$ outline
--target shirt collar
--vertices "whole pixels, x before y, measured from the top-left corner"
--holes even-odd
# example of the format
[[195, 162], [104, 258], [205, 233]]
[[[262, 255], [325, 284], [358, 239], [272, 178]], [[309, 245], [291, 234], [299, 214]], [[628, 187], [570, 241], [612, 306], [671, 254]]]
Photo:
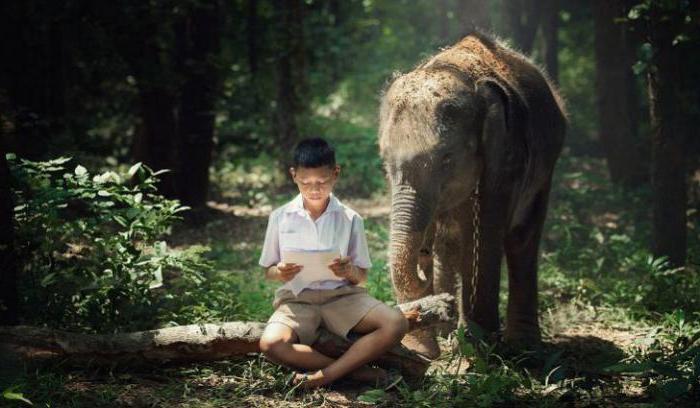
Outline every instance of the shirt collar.
[[[286, 212], [298, 212], [305, 215], [306, 211], [303, 205], [303, 198], [300, 192], [289, 204], [286, 209]], [[342, 209], [340, 202], [335, 196], [332, 192], [329, 197], [330, 201], [324, 213], [328, 212], [341, 211]]]

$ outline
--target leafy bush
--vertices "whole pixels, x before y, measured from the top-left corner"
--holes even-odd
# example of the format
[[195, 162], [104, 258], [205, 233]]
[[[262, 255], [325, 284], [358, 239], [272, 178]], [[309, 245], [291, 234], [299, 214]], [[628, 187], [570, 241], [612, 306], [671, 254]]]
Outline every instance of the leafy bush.
[[67, 329], [100, 332], [151, 328], [156, 318], [158, 295], [154, 289], [161, 286], [164, 273], [178, 273], [182, 279], [199, 282], [208, 266], [200, 256], [204, 248], [194, 247], [182, 252], [173, 252], [159, 239], [168, 232], [178, 213], [188, 209], [175, 200], [168, 200], [157, 194], [156, 184], [158, 173], [139, 163], [124, 172], [109, 171], [91, 177], [87, 169], [78, 164], [71, 173], [65, 170], [72, 159], [64, 157], [44, 162], [34, 162], [7, 155], [15, 183], [14, 190], [16, 201], [15, 213], [18, 257], [22, 264], [20, 287], [25, 319], [29, 322]]
[[681, 309], [665, 314], [660, 325], [651, 328], [644, 337], [637, 340], [632, 350], [632, 355], [621, 363], [608, 367], [606, 372], [619, 374], [636, 375], [646, 378], [646, 385], [650, 394], [654, 396], [658, 402], [663, 402], [683, 398], [696, 401], [700, 394], [700, 327], [697, 323], [697, 316], [694, 322], [688, 319], [685, 312]]

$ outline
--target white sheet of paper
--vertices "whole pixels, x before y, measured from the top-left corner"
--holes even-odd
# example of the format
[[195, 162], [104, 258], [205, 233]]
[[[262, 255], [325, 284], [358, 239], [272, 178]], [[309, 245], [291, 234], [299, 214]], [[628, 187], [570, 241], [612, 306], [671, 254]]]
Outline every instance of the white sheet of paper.
[[319, 280], [339, 280], [343, 279], [337, 276], [327, 267], [334, 259], [340, 257], [340, 253], [337, 249], [331, 250], [313, 250], [291, 249], [282, 250], [282, 262], [289, 263], [294, 263], [303, 266], [302, 270], [289, 282], [295, 297], [310, 283]]

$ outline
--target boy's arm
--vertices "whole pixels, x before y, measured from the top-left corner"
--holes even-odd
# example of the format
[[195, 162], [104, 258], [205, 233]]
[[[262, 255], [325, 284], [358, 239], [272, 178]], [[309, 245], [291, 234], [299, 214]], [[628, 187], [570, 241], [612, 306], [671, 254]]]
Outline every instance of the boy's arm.
[[280, 281], [281, 281], [279, 270], [278, 270], [276, 265], [272, 265], [264, 269], [265, 271], [265, 277], [267, 280]]
[[352, 258], [348, 256], [344, 257], [340, 257], [333, 260], [328, 266], [335, 274], [337, 276], [347, 280], [352, 284], [357, 285], [366, 282], [367, 278], [367, 269], [359, 267], [352, 263]]
[[266, 279], [271, 280], [286, 282], [292, 279], [302, 268], [303, 266], [292, 263], [277, 263], [279, 264], [268, 266], [270, 267], [265, 268], [265, 275]]
[[357, 285], [364, 284], [367, 280], [367, 269], [365, 268], [361, 268], [354, 265], [352, 265], [352, 269], [351, 278], [347, 278], [352, 284]]

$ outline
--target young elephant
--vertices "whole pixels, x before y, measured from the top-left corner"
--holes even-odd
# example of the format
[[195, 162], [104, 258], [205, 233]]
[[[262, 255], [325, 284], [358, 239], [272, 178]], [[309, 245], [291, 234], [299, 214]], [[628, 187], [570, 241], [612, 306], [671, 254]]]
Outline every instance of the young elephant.
[[[460, 325], [470, 319], [492, 333], [499, 329], [498, 305], [501, 262], [504, 252], [507, 260], [509, 292], [504, 338], [511, 343], [532, 343], [540, 340], [537, 307], [537, 267], [538, 247], [546, 214], [553, 169], [562, 148], [566, 126], [566, 115], [562, 100], [544, 74], [525, 57], [476, 31], [421, 64], [409, 73], [395, 77], [383, 94], [380, 112], [379, 147], [391, 185], [392, 198], [390, 259], [391, 275], [398, 303], [437, 293], [454, 293], [458, 300]], [[433, 358], [440, 354], [433, 332], [415, 332], [405, 337], [406, 346]], [[473, 276], [474, 204], [470, 198], [479, 182], [478, 274]], [[476, 291], [472, 292], [472, 281], [476, 283]]]

